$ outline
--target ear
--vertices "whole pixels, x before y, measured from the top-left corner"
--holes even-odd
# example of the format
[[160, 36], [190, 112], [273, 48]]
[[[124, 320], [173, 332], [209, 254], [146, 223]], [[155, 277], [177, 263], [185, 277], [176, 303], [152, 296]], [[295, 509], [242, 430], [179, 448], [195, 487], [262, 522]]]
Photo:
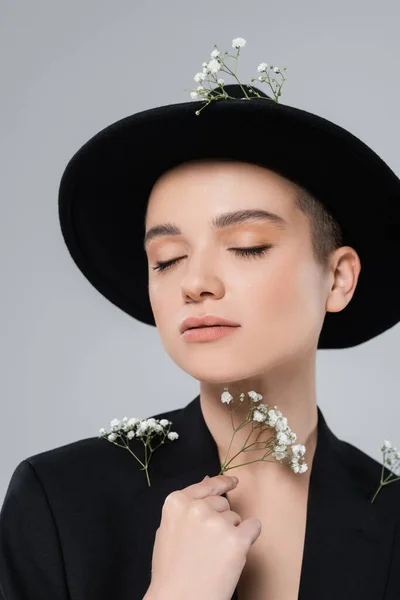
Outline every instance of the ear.
[[326, 312], [339, 312], [345, 308], [351, 300], [355, 291], [361, 269], [361, 264], [359, 256], [355, 250], [349, 246], [343, 246], [335, 251], [332, 260], [332, 268], [331, 287], [327, 296], [326, 307]]

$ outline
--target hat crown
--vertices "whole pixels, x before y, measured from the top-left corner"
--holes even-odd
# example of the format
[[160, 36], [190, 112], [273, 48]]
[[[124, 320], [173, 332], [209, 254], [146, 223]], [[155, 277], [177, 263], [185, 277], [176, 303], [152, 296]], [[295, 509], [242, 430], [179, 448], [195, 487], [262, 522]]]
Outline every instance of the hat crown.
[[[261, 90], [255, 86], [251, 86], [249, 89], [246, 84], [241, 85], [237, 84], [228, 84], [223, 86], [223, 88], [228, 95], [240, 99], [245, 97], [243, 90], [243, 88], [246, 88], [246, 92], [250, 98], [254, 99], [258, 97], [250, 90], [252, 89], [262, 96], [266, 98], [272, 99], [271, 97]], [[208, 95], [214, 96], [218, 93], [221, 93], [221, 88], [217, 86], [210, 91]]]

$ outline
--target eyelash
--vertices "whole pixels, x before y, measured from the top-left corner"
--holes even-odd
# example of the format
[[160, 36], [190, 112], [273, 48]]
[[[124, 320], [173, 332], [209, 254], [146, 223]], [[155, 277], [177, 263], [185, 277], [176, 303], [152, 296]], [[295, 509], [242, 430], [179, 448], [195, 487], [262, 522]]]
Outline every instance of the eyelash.
[[[266, 245], [261, 247], [241, 248], [232, 248], [236, 255], [243, 257], [260, 257], [264, 255], [273, 245]], [[153, 270], [157, 270], [160, 272], [164, 272], [171, 267], [178, 261], [182, 258], [178, 258], [170, 261], [164, 262], [156, 262], [157, 267], [153, 267]]]

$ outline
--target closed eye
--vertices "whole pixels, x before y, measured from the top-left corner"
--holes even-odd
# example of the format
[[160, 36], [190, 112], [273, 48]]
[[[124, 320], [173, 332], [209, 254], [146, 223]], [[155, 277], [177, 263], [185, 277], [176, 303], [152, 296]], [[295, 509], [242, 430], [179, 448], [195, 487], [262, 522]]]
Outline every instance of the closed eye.
[[[230, 248], [236, 255], [244, 257], [250, 257], [261, 256], [265, 254], [273, 245], [270, 244], [259, 247], [243, 248]], [[162, 262], [158, 261], [155, 267], [152, 267], [153, 270], [157, 270], [160, 272], [164, 272], [171, 267], [176, 263], [184, 257], [180, 257], [166, 262]]]

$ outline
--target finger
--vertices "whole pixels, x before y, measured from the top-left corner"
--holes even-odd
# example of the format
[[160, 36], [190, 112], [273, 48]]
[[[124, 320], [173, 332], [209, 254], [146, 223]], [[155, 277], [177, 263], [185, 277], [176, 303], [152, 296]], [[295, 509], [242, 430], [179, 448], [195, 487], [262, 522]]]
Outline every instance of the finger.
[[217, 476], [207, 479], [195, 484], [188, 486], [183, 490], [185, 494], [190, 499], [198, 499], [213, 495], [219, 495], [237, 486], [237, 478], [224, 475], [217, 475]]
[[209, 496], [205, 498], [204, 499], [204, 503], [205, 502], [214, 510], [218, 512], [230, 511], [230, 505], [228, 499], [224, 497], [218, 495], [216, 496]]
[[238, 527], [238, 531], [240, 532], [240, 536], [244, 542], [247, 549], [254, 543], [261, 533], [262, 525], [261, 521], [257, 517], [251, 516], [241, 522]]
[[222, 512], [220, 515], [225, 521], [234, 526], [237, 526], [242, 523], [242, 520], [239, 514], [233, 511], [225, 511], [227, 512]]

